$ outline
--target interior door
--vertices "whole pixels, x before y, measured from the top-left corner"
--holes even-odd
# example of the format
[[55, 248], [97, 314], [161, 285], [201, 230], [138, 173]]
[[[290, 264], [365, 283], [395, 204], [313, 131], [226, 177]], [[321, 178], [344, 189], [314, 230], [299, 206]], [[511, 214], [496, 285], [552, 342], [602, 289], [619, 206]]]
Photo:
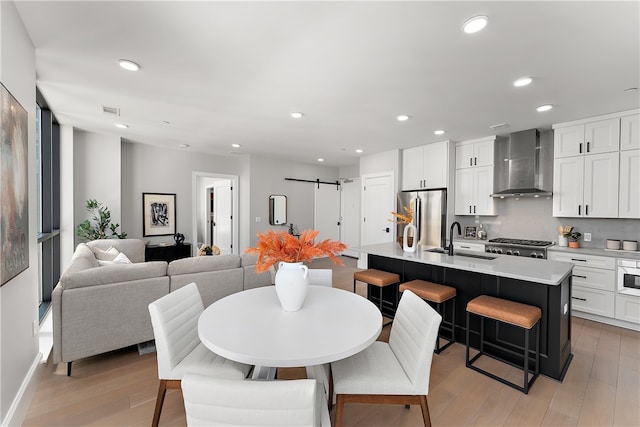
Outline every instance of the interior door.
[[362, 177], [362, 206], [361, 239], [362, 245], [367, 245], [390, 242], [394, 241], [394, 224], [388, 220], [392, 217], [391, 212], [395, 210], [395, 195], [393, 183], [393, 173], [368, 175]]
[[340, 228], [341, 232], [340, 239], [348, 248], [343, 254], [355, 258], [359, 258], [359, 252], [351, 249], [360, 245], [360, 221], [361, 199], [361, 187], [359, 178], [343, 180], [341, 187], [341, 198], [340, 205], [341, 209]]
[[315, 241], [321, 241], [327, 239], [336, 240], [340, 240], [340, 190], [338, 186], [332, 185], [319, 185], [321, 186], [314, 185], [314, 229], [319, 230], [319, 233]]
[[232, 191], [230, 181], [226, 181], [221, 184], [216, 185], [214, 192], [215, 196], [214, 213], [214, 220], [215, 224], [214, 231], [214, 244], [220, 248], [222, 254], [232, 254], [232, 239], [233, 235], [232, 220]]

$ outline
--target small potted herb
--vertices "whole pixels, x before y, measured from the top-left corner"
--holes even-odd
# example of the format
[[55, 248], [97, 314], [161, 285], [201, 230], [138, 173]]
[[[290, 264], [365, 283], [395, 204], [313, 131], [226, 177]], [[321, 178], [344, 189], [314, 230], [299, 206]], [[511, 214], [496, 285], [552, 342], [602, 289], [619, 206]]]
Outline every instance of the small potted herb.
[[563, 237], [565, 237], [569, 239], [569, 247], [572, 248], [579, 248], [580, 246], [579, 240], [582, 235], [583, 234], [579, 232], [574, 230], [574, 226], [569, 228], [565, 228], [565, 230], [563, 233]]

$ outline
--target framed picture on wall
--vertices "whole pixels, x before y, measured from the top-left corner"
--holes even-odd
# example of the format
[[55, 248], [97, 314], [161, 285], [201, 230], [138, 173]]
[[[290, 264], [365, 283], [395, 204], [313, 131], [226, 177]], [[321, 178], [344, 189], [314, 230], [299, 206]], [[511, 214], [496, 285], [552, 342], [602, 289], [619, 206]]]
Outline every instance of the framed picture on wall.
[[465, 226], [464, 229], [464, 238], [467, 239], [477, 239], [477, 235], [478, 227], [476, 226]]
[[0, 204], [1, 208], [0, 235], [0, 286], [4, 284], [28, 268], [29, 264], [29, 248], [28, 177], [28, 113], [4, 85], [0, 85], [0, 142], [1, 146], [0, 165]]
[[174, 235], [176, 232], [176, 194], [164, 193], [142, 193], [143, 209], [143, 236], [157, 236]]

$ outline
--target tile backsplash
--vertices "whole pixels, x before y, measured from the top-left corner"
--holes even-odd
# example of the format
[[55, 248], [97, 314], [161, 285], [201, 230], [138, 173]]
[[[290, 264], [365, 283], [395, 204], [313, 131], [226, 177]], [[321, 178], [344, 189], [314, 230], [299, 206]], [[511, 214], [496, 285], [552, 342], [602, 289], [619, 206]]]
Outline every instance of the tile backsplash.
[[[640, 241], [640, 220], [634, 219], [557, 218], [552, 216], [552, 197], [545, 198], [499, 199], [495, 201], [498, 215], [490, 217], [484, 216], [476, 218], [468, 216], [456, 216], [455, 219], [463, 225], [478, 225], [482, 223], [488, 234], [488, 239], [499, 237], [546, 240], [558, 242], [558, 225], [570, 225], [583, 234], [580, 243], [583, 248], [604, 248], [608, 239]], [[592, 242], [584, 242], [584, 233], [592, 233]]]

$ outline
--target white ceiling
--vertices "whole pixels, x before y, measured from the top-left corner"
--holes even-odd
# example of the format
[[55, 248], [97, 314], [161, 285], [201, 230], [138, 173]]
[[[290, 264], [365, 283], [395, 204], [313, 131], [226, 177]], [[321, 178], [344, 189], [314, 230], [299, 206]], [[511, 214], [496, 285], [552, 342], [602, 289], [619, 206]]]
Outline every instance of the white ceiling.
[[[356, 164], [358, 147], [368, 154], [448, 139], [456, 141], [532, 128], [549, 129], [551, 124], [640, 107], [638, 91], [624, 92], [627, 88], [640, 86], [640, 2], [558, 2], [426, 2], [188, 2], [148, 1], [100, 2], [16, 1], [16, 6], [36, 47], [37, 85], [60, 123], [91, 131], [119, 135], [127, 141], [177, 149], [179, 143], [191, 144], [188, 150], [228, 155], [232, 152], [280, 156], [311, 163], [321, 156], [331, 166]], [[471, 36], [460, 31], [464, 20], [479, 13], [490, 17], [486, 30]], [[134, 73], [119, 69], [118, 58], [134, 59], [143, 68]], [[521, 89], [511, 85], [517, 77], [534, 76], [534, 83]], [[119, 119], [102, 112], [102, 105], [121, 109]], [[555, 109], [545, 113], [535, 112], [536, 105], [552, 103]], [[505, 122], [510, 126], [495, 132], [488, 125]], [[304, 111], [304, 119], [293, 120], [289, 112]], [[408, 122], [395, 121], [398, 113], [412, 116]], [[130, 125], [125, 131], [114, 127], [115, 121]], [[444, 136], [433, 135], [435, 129], [446, 129]], [[242, 144], [241, 149], [231, 149], [232, 142]]]

